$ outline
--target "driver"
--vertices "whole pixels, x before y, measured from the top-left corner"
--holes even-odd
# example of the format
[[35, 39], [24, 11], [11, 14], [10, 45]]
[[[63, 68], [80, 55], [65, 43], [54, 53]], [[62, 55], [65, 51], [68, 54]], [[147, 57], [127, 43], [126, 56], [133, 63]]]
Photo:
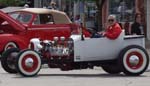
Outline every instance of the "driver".
[[117, 39], [121, 32], [122, 31], [120, 26], [117, 22], [116, 20], [116, 16], [114, 15], [109, 15], [107, 20], [108, 24], [107, 22], [107, 27], [105, 31], [103, 32], [99, 32], [97, 33], [101, 36], [105, 36], [110, 39], [113, 40]]

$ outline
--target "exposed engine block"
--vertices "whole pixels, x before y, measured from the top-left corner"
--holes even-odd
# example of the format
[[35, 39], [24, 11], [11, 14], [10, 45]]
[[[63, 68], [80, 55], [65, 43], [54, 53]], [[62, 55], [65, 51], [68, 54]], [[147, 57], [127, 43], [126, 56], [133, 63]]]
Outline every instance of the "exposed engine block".
[[65, 39], [65, 37], [59, 37], [61, 38], [56, 37], [55, 36], [53, 41], [49, 40], [45, 40], [41, 41], [37, 38], [32, 39], [30, 42], [30, 48], [36, 50], [38, 52], [42, 51], [46, 52], [50, 52], [49, 53], [52, 57], [55, 56], [68, 56], [73, 53], [73, 40], [71, 39]]

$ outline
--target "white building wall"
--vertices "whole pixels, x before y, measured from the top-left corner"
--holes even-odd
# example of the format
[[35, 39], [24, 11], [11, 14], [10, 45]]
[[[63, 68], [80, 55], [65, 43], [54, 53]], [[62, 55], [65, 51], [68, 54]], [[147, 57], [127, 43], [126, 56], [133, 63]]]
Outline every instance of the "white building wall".
[[147, 34], [147, 39], [150, 40], [150, 0], [146, 0], [147, 4], [146, 2], [147, 7], [146, 12], [147, 10], [146, 14], [147, 24], [147, 32], [146, 30]]
[[80, 10], [79, 5], [79, 0], [78, 2], [74, 2], [74, 10], [73, 8], [74, 12], [73, 11], [74, 15], [74, 19], [76, 16], [76, 15], [80, 15], [79, 8]]
[[41, 0], [34, 0], [34, 7], [41, 7]]
[[34, 0], [34, 7], [43, 8], [41, 7], [49, 6], [51, 1], [56, 1], [54, 0]]

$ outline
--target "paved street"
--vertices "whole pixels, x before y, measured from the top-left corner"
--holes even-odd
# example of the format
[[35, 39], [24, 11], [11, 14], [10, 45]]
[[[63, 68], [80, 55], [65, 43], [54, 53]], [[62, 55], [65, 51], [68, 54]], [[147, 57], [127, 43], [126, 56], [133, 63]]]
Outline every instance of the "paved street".
[[91, 69], [81, 70], [65, 71], [61, 71], [58, 69], [52, 69], [44, 68], [39, 72], [38, 76], [34, 77], [27, 78], [23, 77], [22, 77], [18, 74], [10, 74], [6, 73], [0, 66], [0, 86], [149, 86], [150, 74], [150, 70], [149, 70], [142, 75], [137, 77], [132, 77], [121, 75], [111, 75], [106, 73], [100, 68], [98, 68], [98, 67], [93, 70]]

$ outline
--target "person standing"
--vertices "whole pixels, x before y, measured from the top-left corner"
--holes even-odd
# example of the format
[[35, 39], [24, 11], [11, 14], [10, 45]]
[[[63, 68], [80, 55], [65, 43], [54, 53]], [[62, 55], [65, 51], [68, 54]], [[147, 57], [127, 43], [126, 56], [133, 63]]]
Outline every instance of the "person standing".
[[55, 2], [51, 2], [49, 6], [48, 5], [48, 9], [50, 9], [57, 10], [56, 3]]
[[141, 14], [137, 13], [135, 16], [135, 20], [133, 24], [131, 26], [131, 34], [142, 35], [144, 34], [144, 30], [142, 29], [144, 29], [141, 21]]
[[82, 22], [81, 21], [80, 15], [77, 15], [74, 22], [75, 22], [75, 24], [79, 25], [80, 27]]
[[119, 12], [120, 18], [118, 19], [123, 20], [124, 20], [124, 18], [127, 13], [126, 14], [127, 7], [126, 2], [122, 1], [121, 1], [119, 6], [117, 10], [118, 14]]
[[30, 5], [26, 4], [25, 3], [24, 8], [29, 8], [29, 6]]

